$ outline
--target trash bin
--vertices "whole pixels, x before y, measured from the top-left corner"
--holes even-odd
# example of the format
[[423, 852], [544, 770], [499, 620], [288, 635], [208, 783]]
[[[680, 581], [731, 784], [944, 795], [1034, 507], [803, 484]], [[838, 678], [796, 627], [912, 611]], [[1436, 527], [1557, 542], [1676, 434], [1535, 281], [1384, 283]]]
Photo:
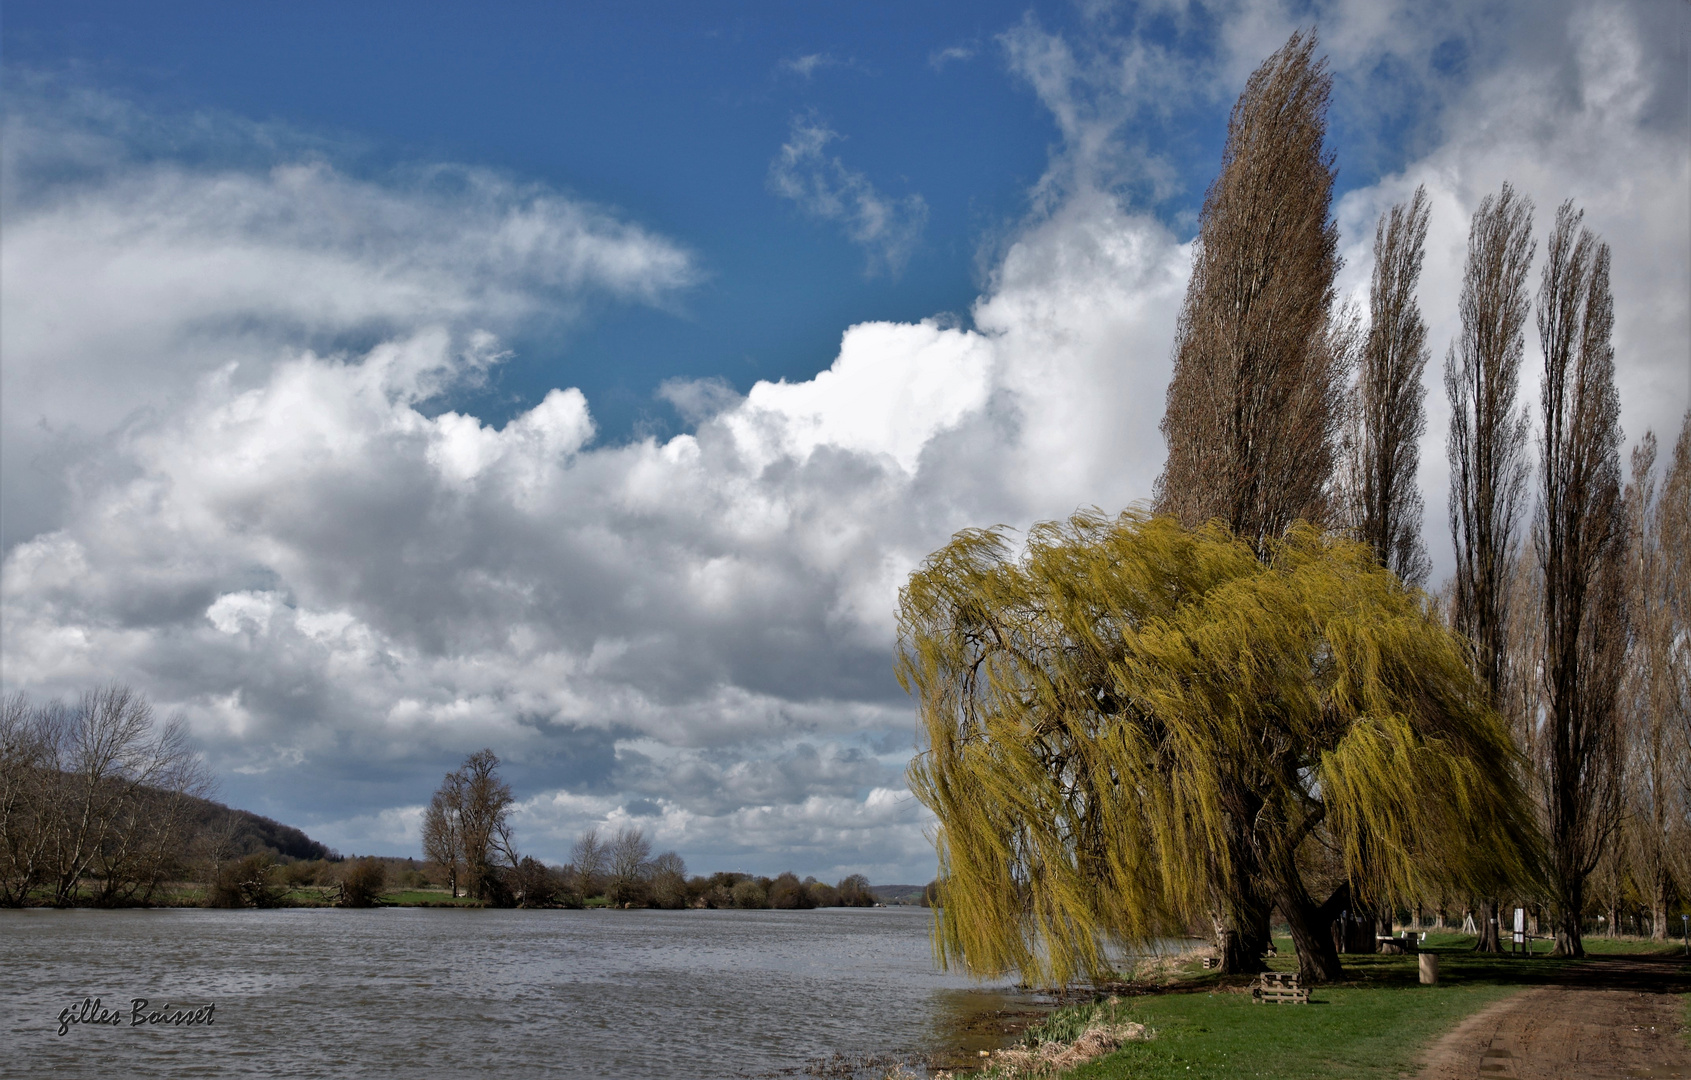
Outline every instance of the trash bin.
[[1419, 954], [1419, 980], [1421, 984], [1432, 985], [1438, 983], [1438, 954], [1424, 952]]

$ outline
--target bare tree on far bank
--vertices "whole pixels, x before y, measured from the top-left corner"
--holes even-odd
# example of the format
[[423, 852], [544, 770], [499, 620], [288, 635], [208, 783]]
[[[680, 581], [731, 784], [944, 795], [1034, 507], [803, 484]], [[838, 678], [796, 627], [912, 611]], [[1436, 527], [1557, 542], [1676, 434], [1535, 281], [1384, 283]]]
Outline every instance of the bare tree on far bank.
[[38, 895], [61, 907], [89, 897], [102, 906], [147, 901], [161, 884], [181, 874], [192, 829], [193, 801], [210, 790], [210, 778], [188, 744], [184, 723], [174, 719], [159, 726], [145, 697], [125, 685], [107, 684], [84, 693], [75, 706], [56, 702], [33, 706], [22, 693], [0, 701], [0, 903], [19, 907]]
[[1431, 570], [1421, 537], [1423, 502], [1417, 484], [1421, 438], [1426, 428], [1423, 375], [1428, 360], [1427, 329], [1414, 294], [1422, 271], [1429, 210], [1424, 188], [1418, 186], [1409, 204], [1396, 204], [1377, 222], [1370, 296], [1370, 323], [1362, 348], [1352, 432], [1346, 448], [1345, 513], [1356, 536], [1371, 546], [1380, 562], [1407, 583], [1422, 584]]
[[[1446, 358], [1444, 378], [1452, 413], [1447, 442], [1451, 480], [1449, 521], [1456, 552], [1453, 623], [1472, 645], [1476, 670], [1490, 690], [1494, 705], [1501, 707], [1508, 691], [1504, 681], [1511, 580], [1518, 541], [1518, 527], [1527, 478], [1525, 455], [1529, 421], [1525, 410], [1516, 411], [1516, 399], [1529, 307], [1525, 283], [1534, 252], [1531, 236], [1532, 204], [1506, 183], [1498, 196], [1486, 196], [1473, 217], [1459, 305], [1461, 329]], [[1498, 901], [1486, 899], [1478, 947], [1482, 951], [1501, 952], [1497, 923]]]
[[510, 787], [498, 774], [500, 761], [490, 748], [469, 755], [460, 768], [446, 774], [423, 816], [424, 857], [444, 869], [456, 898], [460, 879], [471, 897], [500, 906], [524, 903], [522, 858], [516, 851], [509, 814], [514, 800]]
[[1621, 498], [1619, 402], [1614, 383], [1609, 248], [1581, 225], [1583, 215], [1569, 203], [1561, 205], [1549, 240], [1538, 300], [1538, 326], [1544, 359], [1539, 506], [1533, 529], [1534, 548], [1542, 575], [1544, 718], [1534, 749], [1543, 783], [1553, 886], [1557, 905], [1555, 954], [1580, 957], [1586, 880], [1618, 825], [1621, 805], [1621, 738], [1616, 708], [1627, 650], [1628, 617], [1625, 581], [1625, 522]]
[[461, 772], [454, 771], [446, 775], [441, 786], [434, 794], [425, 812], [422, 827], [423, 852], [425, 860], [435, 863], [444, 870], [454, 899], [459, 897], [460, 877], [465, 861], [461, 824], [464, 799], [464, 779]]

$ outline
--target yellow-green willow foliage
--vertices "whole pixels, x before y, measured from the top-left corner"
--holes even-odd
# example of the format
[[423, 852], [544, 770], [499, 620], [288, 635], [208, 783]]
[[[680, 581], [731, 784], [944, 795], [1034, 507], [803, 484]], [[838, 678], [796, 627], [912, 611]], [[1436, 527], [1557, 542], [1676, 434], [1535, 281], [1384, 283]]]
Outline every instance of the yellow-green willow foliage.
[[[1095, 513], [1037, 526], [1019, 559], [999, 530], [968, 530], [929, 558], [901, 592], [899, 678], [917, 699], [926, 748], [910, 770], [911, 787], [938, 818], [942, 909], [935, 932], [942, 959], [984, 976], [1019, 970], [1028, 979], [1062, 981], [1107, 970], [1103, 947], [1177, 933], [1225, 908], [1230, 888], [1227, 831], [1245, 829], [1275, 901], [1292, 923], [1303, 966], [1317, 979], [1338, 973], [1330, 936], [1304, 880], [1314, 843], [1335, 848], [1356, 891], [1376, 902], [1447, 886], [1481, 891], [1528, 877], [1537, 846], [1516, 779], [1517, 752], [1466, 660], [1464, 643], [1431, 615], [1423, 596], [1378, 566], [1366, 546], [1296, 525], [1263, 559], [1218, 525], [1187, 531], [1170, 518], [1128, 513], [1113, 521]], [[1331, 966], [1309, 966], [1324, 947]]]

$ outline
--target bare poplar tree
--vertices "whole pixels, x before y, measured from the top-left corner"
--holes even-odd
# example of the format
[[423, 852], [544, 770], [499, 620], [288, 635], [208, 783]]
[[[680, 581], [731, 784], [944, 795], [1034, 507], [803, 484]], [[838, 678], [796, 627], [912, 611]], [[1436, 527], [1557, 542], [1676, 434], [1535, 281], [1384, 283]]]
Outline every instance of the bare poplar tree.
[[1325, 525], [1330, 518], [1329, 491], [1343, 429], [1348, 356], [1335, 345], [1331, 315], [1337, 268], [1337, 226], [1328, 217], [1335, 169], [1323, 143], [1332, 80], [1313, 33], [1295, 34], [1253, 74], [1231, 114], [1221, 172], [1207, 192], [1200, 218], [1195, 262], [1177, 332], [1173, 372], [1162, 426], [1169, 457], [1157, 485], [1157, 509], [1192, 527], [1218, 518], [1260, 550], [1299, 518]]
[[[1532, 204], [1505, 182], [1498, 196], [1486, 196], [1473, 217], [1459, 305], [1461, 330], [1446, 356], [1444, 379], [1452, 414], [1446, 443], [1451, 474], [1449, 519], [1456, 556], [1453, 613], [1455, 626], [1472, 644], [1476, 669], [1501, 709], [1507, 696], [1504, 682], [1511, 572], [1518, 544], [1517, 528], [1527, 480], [1525, 455], [1529, 422], [1525, 410], [1515, 411], [1529, 305], [1525, 284], [1535, 248], [1531, 237]], [[1479, 944], [1481, 951], [1502, 951], [1497, 928], [1497, 901], [1488, 899]]]
[[1627, 588], [1632, 610], [1632, 635], [1623, 684], [1619, 722], [1625, 725], [1627, 798], [1634, 842], [1629, 845], [1634, 864], [1634, 877], [1651, 914], [1652, 934], [1659, 940], [1666, 934], [1667, 911], [1674, 885], [1671, 853], [1673, 833], [1686, 830], [1688, 808], [1676, 765], [1691, 755], [1683, 725], [1674, 723], [1676, 696], [1671, 662], [1675, 639], [1684, 627], [1676, 624], [1672, 605], [1670, 564], [1673, 556], [1664, 549], [1663, 521], [1671, 513], [1665, 506], [1654, 472], [1659, 448], [1653, 432], [1647, 432], [1631, 454], [1631, 480], [1623, 497], [1627, 531]]
[[1541, 767], [1556, 901], [1556, 954], [1580, 957], [1585, 883], [1619, 821], [1621, 740], [1616, 708], [1625, 659], [1628, 619], [1624, 573], [1625, 529], [1621, 503], [1619, 402], [1614, 383], [1608, 247], [1581, 225], [1582, 216], [1569, 201], [1561, 206], [1549, 240], [1538, 300], [1538, 326], [1544, 359], [1539, 507], [1533, 530], [1534, 547], [1543, 575], [1545, 721]]
[[[1667, 694], [1670, 714], [1676, 718], [1682, 743], [1691, 746], [1691, 411], [1686, 413], [1662, 487], [1659, 524], [1663, 570], [1661, 587], [1665, 597], [1665, 618], [1671, 622], [1671, 647], [1667, 659]], [[1691, 805], [1691, 753], [1679, 758], [1681, 791], [1687, 803]]]
[[1517, 529], [1528, 476], [1525, 455], [1529, 429], [1527, 413], [1515, 407], [1529, 306], [1525, 283], [1535, 248], [1530, 236], [1533, 205], [1505, 183], [1498, 197], [1486, 196], [1473, 218], [1459, 306], [1462, 332], [1445, 359], [1445, 385], [1452, 412], [1447, 446], [1451, 472], [1450, 523], [1456, 554], [1454, 622], [1475, 647], [1477, 671], [1500, 698], [1503, 654], [1508, 613], [1508, 581], [1518, 542]]
[[1380, 562], [1408, 583], [1422, 584], [1431, 568], [1420, 536], [1423, 502], [1416, 482], [1421, 438], [1426, 428], [1423, 375], [1428, 360], [1427, 329], [1414, 295], [1422, 269], [1429, 211], [1425, 189], [1418, 186], [1409, 204], [1396, 204], [1377, 222], [1370, 299], [1370, 322], [1361, 353], [1353, 428], [1347, 451], [1346, 511], [1352, 530], [1373, 548]]
[[[1313, 32], [1294, 35], [1252, 74], [1230, 117], [1221, 171], [1208, 190], [1200, 216], [1195, 261], [1174, 344], [1174, 367], [1161, 428], [1169, 450], [1156, 490], [1157, 508], [1191, 527], [1218, 518], [1261, 553], [1296, 520], [1329, 523], [1331, 483], [1344, 426], [1347, 328], [1330, 318], [1338, 267], [1337, 226], [1328, 217], [1335, 169], [1323, 144], [1332, 81]], [[1268, 939], [1269, 899], [1263, 886], [1258, 857], [1248, 841], [1249, 824], [1259, 810], [1247, 792], [1231, 799], [1229, 866], [1217, 867], [1217, 933], [1224, 973], [1259, 970]]]

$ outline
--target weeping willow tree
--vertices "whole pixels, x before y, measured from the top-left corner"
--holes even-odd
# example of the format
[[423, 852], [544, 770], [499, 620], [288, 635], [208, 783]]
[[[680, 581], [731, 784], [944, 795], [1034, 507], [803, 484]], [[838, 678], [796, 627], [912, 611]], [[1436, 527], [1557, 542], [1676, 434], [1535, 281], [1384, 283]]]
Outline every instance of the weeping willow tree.
[[[1017, 971], [1030, 980], [1063, 982], [1108, 971], [1107, 945], [1145, 942], [1224, 915], [1231, 898], [1265, 888], [1289, 923], [1305, 978], [1326, 981], [1340, 974], [1329, 910], [1312, 895], [1312, 873], [1324, 856], [1338, 862], [1358, 899], [1377, 903], [1450, 885], [1483, 892], [1530, 879], [1539, 848], [1518, 780], [1518, 753], [1465, 658], [1463, 642], [1430, 614], [1422, 595], [1379, 566], [1366, 546], [1298, 525], [1260, 551], [1217, 524], [1187, 530], [1171, 519], [1129, 512], [1114, 520], [1094, 513], [1036, 527], [1019, 557], [1000, 530], [968, 530], [929, 558], [901, 591], [899, 678], [917, 700], [925, 746], [909, 772], [912, 788], [937, 817], [942, 904], [935, 932], [942, 961], [985, 976]], [[1251, 846], [1260, 881], [1231, 881], [1230, 844], [1242, 832]]]

